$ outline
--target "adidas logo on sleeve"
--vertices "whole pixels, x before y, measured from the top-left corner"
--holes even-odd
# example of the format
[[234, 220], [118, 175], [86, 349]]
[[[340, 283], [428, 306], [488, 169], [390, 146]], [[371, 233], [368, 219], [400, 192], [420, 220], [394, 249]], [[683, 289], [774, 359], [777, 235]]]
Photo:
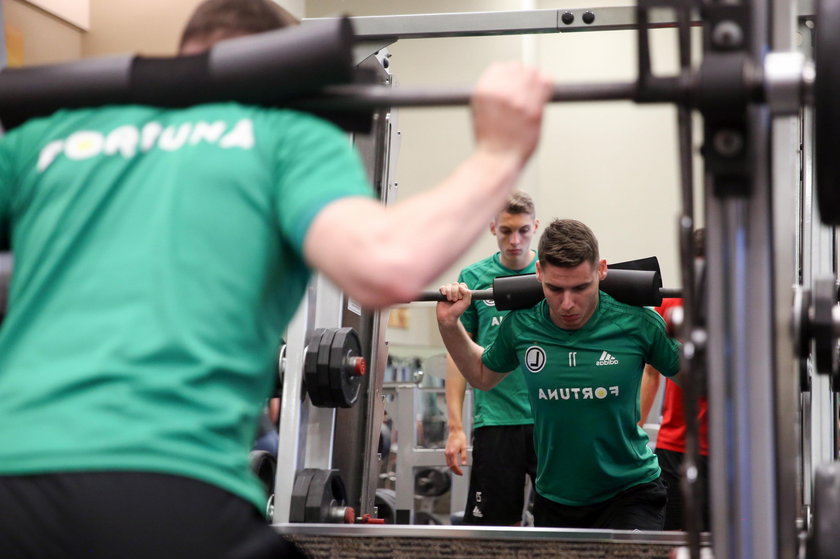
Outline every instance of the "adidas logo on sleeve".
[[618, 365], [619, 361], [614, 357], [606, 351], [602, 351], [602, 354], [596, 362], [596, 366]]

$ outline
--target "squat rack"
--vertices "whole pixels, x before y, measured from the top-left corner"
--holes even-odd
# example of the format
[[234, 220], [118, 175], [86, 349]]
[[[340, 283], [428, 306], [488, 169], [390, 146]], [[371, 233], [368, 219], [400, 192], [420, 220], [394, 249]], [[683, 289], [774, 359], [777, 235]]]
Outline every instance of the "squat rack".
[[[790, 339], [792, 284], [797, 283], [796, 250], [790, 233], [800, 231], [793, 208], [798, 204], [798, 163], [795, 147], [800, 142], [797, 115], [772, 116], [768, 106], [724, 98], [722, 105], [704, 107], [706, 143], [716, 150], [707, 149], [704, 188], [708, 273], [705, 307], [706, 325], [689, 323], [684, 337], [695, 352], [707, 354], [710, 415], [713, 534], [715, 556], [722, 559], [795, 557], [798, 547], [798, 530], [804, 520], [797, 491], [797, 462], [792, 457], [799, 453], [799, 387], [793, 380], [796, 364]], [[357, 46], [357, 58], [402, 38], [557, 32], [636, 28], [636, 16], [632, 8], [594, 8], [590, 9], [463, 14], [438, 14], [352, 18], [360, 37], [370, 43]], [[791, 51], [794, 47], [795, 5], [788, 0], [756, 0], [748, 3], [705, 3], [704, 56], [720, 60], [723, 67], [735, 51], [760, 64], [766, 51]], [[650, 27], [673, 27], [679, 23], [651, 8]], [[694, 225], [690, 207], [677, 227], [684, 240]], [[804, 5], [800, 17], [809, 17], [810, 6]], [[700, 23], [695, 13], [691, 11], [690, 24]], [[567, 12], [573, 17], [568, 24], [562, 19]], [[682, 253], [691, 254], [685, 240]], [[655, 3], [642, 1], [643, 6], [653, 8]], [[687, 364], [695, 357], [687, 354]], [[721, 77], [728, 75], [718, 67]]]

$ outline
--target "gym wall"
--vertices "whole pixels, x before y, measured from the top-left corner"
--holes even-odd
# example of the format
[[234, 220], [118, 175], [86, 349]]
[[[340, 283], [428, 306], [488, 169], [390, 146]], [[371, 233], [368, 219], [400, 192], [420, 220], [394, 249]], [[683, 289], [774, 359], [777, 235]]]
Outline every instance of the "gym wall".
[[35, 65], [64, 62], [81, 58], [83, 31], [69, 23], [22, 0], [2, 0], [3, 16], [6, 34], [22, 48], [24, 65]]
[[85, 35], [82, 45], [82, 53], [84, 57], [90, 57], [133, 52], [149, 55], [171, 55], [175, 53], [181, 29], [189, 16], [201, 0], [90, 0], [91, 8], [91, 31]]

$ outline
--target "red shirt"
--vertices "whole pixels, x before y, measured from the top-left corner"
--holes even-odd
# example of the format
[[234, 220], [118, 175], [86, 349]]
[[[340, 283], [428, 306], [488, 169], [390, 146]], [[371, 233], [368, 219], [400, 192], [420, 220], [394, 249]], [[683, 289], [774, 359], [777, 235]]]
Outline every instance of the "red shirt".
[[[683, 390], [673, 381], [666, 379], [662, 413], [662, 419], [656, 442], [656, 447], [672, 451], [684, 453], [686, 449], [685, 438], [686, 429], [684, 416], [683, 399]], [[708, 433], [707, 400], [704, 396], [698, 400], [699, 444], [700, 455], [708, 456]], [[682, 300], [677, 298], [663, 299], [662, 306], [656, 308], [657, 312], [669, 323], [668, 309], [682, 305]]]

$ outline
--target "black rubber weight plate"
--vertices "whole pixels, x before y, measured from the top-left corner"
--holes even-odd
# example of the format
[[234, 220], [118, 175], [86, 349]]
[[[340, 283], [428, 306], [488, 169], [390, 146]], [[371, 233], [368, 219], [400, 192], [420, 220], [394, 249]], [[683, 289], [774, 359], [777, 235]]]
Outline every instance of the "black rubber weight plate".
[[319, 387], [317, 373], [317, 360], [320, 341], [322, 336], [326, 331], [323, 329], [315, 329], [308, 344], [304, 359], [304, 382], [306, 390], [309, 395], [311, 403], [316, 406], [321, 405], [324, 399]]
[[835, 0], [816, 0], [815, 56], [816, 79], [814, 89], [815, 130], [816, 134], [815, 156], [817, 197], [821, 220], [827, 225], [840, 225], [840, 158], [837, 154], [837, 149], [840, 144], [840, 60], [837, 55], [840, 50], [840, 3]]

